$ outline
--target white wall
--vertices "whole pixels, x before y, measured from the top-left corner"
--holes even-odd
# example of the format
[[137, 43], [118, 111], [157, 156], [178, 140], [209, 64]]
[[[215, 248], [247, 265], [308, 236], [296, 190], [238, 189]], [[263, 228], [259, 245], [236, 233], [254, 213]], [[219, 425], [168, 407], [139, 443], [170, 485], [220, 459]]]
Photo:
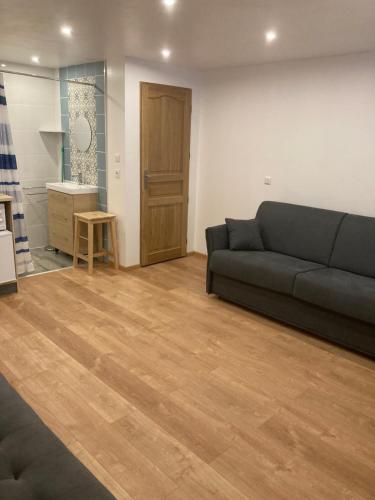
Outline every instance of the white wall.
[[[106, 84], [107, 96], [106, 105], [107, 127], [106, 133], [107, 145], [107, 173], [108, 211], [116, 214], [118, 222], [118, 238], [120, 258], [121, 265], [125, 265], [125, 226], [126, 214], [125, 191], [125, 110], [124, 106], [125, 92], [124, 70], [125, 64], [124, 58], [111, 58], [107, 60], [106, 76], [107, 80]], [[120, 169], [120, 177], [116, 177], [116, 169]], [[119, 163], [114, 159], [119, 155]]]
[[[249, 218], [254, 216], [261, 201], [266, 199], [297, 203], [375, 216], [375, 54], [359, 54], [347, 56], [307, 60], [216, 71], [205, 72], [201, 100], [199, 175], [196, 234], [196, 251], [205, 252], [204, 229], [208, 226], [223, 223], [225, 217]], [[272, 176], [272, 186], [264, 186], [264, 176]]]
[[[60, 120], [59, 88], [56, 82], [16, 75], [4, 74], [4, 79], [9, 115], [21, 184], [22, 188], [45, 186], [46, 182], [58, 180], [60, 171], [60, 153], [59, 149], [60, 137], [55, 134], [40, 134], [38, 129], [45, 128], [54, 129], [61, 128]], [[31, 248], [42, 247], [48, 243], [47, 196], [46, 194], [33, 196], [29, 193], [41, 193], [40, 189], [24, 190], [24, 205], [25, 217]], [[54, 70], [39, 67], [23, 66], [8, 63], [6, 69], [22, 72], [42, 74], [46, 76], [56, 76]]]
[[132, 59], [126, 59], [125, 68], [125, 155], [123, 197], [125, 204], [125, 245], [122, 250], [120, 260], [123, 265], [130, 266], [139, 264], [140, 244], [140, 97], [139, 90], [141, 81], [193, 88], [193, 95], [192, 127], [190, 171], [188, 236], [188, 251], [194, 250], [195, 222], [196, 188], [198, 153], [199, 117], [199, 102], [198, 79], [194, 73], [171, 67], [168, 63], [158, 64]]

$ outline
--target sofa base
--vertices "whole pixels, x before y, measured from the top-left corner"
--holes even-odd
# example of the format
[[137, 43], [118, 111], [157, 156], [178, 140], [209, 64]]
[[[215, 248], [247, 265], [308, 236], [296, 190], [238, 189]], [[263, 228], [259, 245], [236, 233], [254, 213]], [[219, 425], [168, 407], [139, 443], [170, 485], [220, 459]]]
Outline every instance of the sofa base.
[[18, 292], [17, 291], [17, 283], [16, 281], [14, 282], [3, 284], [0, 285], [0, 296], [3, 295], [5, 295]]
[[215, 273], [209, 273], [208, 280], [208, 292], [213, 293], [222, 298], [301, 329], [335, 343], [375, 359], [375, 326], [323, 309], [299, 300], [292, 297], [233, 280]]

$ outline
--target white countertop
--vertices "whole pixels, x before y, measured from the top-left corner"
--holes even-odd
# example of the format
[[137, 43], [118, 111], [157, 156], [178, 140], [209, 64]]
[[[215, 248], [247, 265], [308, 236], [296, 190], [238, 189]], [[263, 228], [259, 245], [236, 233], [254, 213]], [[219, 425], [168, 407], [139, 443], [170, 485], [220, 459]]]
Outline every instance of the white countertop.
[[50, 183], [46, 183], [47, 190], [52, 190], [67, 194], [75, 195], [80, 194], [87, 194], [98, 193], [98, 187], [91, 185], [86, 185], [84, 184], [80, 185], [76, 183], [65, 181], [67, 182]]

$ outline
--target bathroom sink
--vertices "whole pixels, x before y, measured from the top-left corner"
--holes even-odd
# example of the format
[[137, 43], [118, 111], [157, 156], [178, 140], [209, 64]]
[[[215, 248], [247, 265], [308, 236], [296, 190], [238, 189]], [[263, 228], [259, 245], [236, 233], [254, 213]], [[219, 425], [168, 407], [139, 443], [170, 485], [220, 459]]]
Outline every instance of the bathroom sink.
[[72, 182], [58, 182], [56, 183], [46, 183], [47, 190], [52, 190], [60, 192], [67, 194], [89, 194], [98, 192], [98, 186], [88, 185], [82, 184], [82, 185]]

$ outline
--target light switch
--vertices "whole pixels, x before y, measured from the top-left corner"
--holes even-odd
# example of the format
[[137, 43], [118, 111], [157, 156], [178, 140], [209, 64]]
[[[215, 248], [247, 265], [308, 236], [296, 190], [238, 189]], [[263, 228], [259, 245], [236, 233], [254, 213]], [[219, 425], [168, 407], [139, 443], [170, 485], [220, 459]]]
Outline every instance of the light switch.
[[268, 176], [266, 176], [265, 179], [264, 184], [269, 185], [273, 184], [272, 183], [272, 177]]
[[115, 176], [116, 178], [120, 178], [120, 169], [118, 168], [116, 169], [115, 170]]
[[119, 153], [116, 153], [114, 159], [115, 157], [115, 162], [118, 163], [120, 163], [121, 159], [121, 157]]

